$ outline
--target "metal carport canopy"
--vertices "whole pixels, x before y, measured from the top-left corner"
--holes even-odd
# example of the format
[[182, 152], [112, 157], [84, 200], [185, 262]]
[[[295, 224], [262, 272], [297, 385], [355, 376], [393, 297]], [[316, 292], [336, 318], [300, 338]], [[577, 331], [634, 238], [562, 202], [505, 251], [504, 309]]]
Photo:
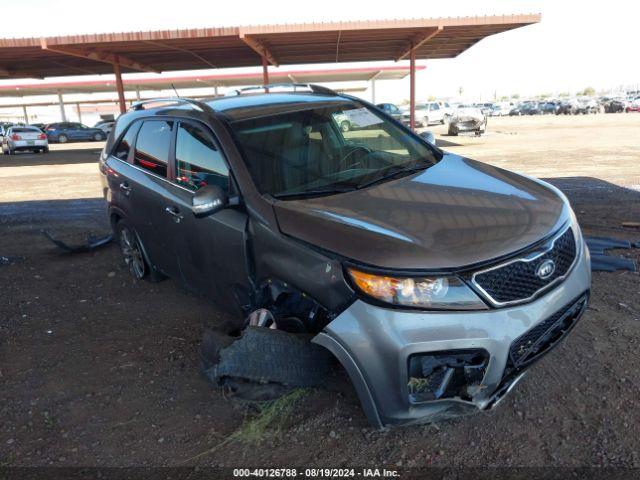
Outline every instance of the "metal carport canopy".
[[[487, 36], [539, 22], [540, 14], [526, 15], [439, 18], [250, 26], [94, 34], [39, 38], [0, 39], [0, 77], [38, 77], [89, 74], [115, 73], [121, 108], [125, 106], [121, 76], [122, 71], [166, 71], [263, 65], [264, 79], [268, 80], [268, 65], [356, 62], [409, 59], [413, 67], [416, 59], [434, 59], [455, 57]], [[411, 105], [415, 100], [415, 76], [412, 68], [411, 83]]]
[[[309, 69], [281, 69], [270, 72], [270, 80], [279, 83], [310, 83], [394, 80], [405, 78], [409, 73], [409, 68], [405, 65], [375, 66], [349, 68]], [[175, 87], [179, 89], [188, 88], [244, 86], [261, 84], [262, 72], [252, 72], [214, 73], [136, 78], [123, 78], [124, 91], [149, 90], [169, 90]], [[68, 94], [106, 92], [113, 92], [115, 81], [113, 77], [94, 80], [17, 81], [0, 85], [0, 97], [22, 97], [34, 95], [48, 95], [60, 93]], [[425, 70], [425, 65], [417, 65], [415, 70]]]

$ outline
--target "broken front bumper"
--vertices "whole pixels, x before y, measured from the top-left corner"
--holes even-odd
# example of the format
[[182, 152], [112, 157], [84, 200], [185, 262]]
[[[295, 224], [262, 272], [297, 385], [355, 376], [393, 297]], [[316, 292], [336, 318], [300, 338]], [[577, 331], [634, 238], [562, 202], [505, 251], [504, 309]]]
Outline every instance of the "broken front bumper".
[[[574, 267], [563, 283], [533, 302], [508, 308], [469, 312], [419, 312], [379, 307], [358, 300], [329, 324], [313, 341], [329, 349], [340, 361], [350, 375], [369, 421], [377, 427], [426, 421], [433, 421], [493, 407], [522, 377], [525, 369], [557, 343], [572, 327], [584, 311], [591, 281], [590, 262], [588, 251], [584, 246]], [[464, 357], [467, 352], [479, 352], [486, 357], [478, 384], [466, 389], [467, 395], [428, 401], [416, 397], [411, 390], [410, 358], [434, 353]], [[534, 333], [533, 343], [540, 341], [539, 351], [525, 360], [521, 357], [523, 341], [531, 343], [528, 338]]]
[[457, 129], [457, 130], [462, 132], [469, 131], [474, 131], [482, 129], [484, 126], [484, 120], [457, 120], [452, 122], [451, 120], [450, 125]]

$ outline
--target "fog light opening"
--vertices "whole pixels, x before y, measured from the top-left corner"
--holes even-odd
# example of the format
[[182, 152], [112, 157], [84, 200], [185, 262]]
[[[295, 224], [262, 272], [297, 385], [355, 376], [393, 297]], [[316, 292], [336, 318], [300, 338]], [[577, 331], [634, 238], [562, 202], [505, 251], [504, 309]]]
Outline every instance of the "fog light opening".
[[471, 400], [481, 387], [490, 356], [487, 351], [480, 349], [431, 352], [427, 354], [414, 354], [409, 359], [409, 379], [407, 383], [410, 403], [419, 403], [450, 398], [459, 398], [465, 400]]

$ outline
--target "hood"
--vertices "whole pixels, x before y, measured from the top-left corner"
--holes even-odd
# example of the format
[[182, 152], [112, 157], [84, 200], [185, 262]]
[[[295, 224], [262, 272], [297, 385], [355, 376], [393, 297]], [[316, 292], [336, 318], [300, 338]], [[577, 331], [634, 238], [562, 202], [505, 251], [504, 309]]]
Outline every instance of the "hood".
[[474, 108], [461, 108], [456, 110], [453, 115], [452, 120], [464, 122], [467, 121], [484, 121], [484, 115], [480, 109]]
[[439, 163], [419, 173], [364, 189], [326, 197], [276, 202], [274, 206], [281, 232], [363, 264], [392, 269], [414, 269], [435, 270], [464, 267], [494, 259], [525, 248], [560, 228], [569, 217], [568, 206], [557, 190], [538, 181], [485, 164], [446, 153]]

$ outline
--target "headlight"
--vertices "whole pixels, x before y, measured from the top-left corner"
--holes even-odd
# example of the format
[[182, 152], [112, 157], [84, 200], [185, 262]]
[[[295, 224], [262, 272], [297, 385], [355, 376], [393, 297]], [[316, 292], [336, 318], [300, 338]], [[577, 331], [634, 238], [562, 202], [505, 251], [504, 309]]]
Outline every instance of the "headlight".
[[456, 276], [430, 277], [394, 277], [367, 273], [349, 267], [347, 270], [352, 280], [361, 292], [377, 300], [394, 305], [426, 309], [469, 310], [488, 309], [487, 305], [463, 282]]

